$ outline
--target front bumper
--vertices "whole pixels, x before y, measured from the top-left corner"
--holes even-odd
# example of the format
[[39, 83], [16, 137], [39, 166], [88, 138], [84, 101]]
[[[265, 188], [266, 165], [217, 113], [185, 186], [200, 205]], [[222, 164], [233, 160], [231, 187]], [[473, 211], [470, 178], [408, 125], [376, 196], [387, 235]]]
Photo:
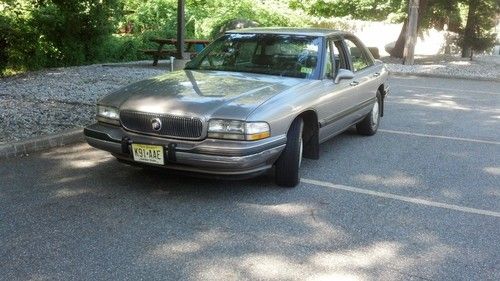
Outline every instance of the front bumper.
[[[101, 123], [96, 123], [85, 128], [84, 133], [86, 140], [91, 146], [110, 152], [116, 157], [124, 161], [133, 162], [133, 158], [130, 147], [132, 143], [160, 145], [164, 147], [166, 164], [159, 166], [154, 166], [184, 171], [216, 175], [241, 175], [258, 173], [270, 169], [285, 147], [286, 135], [277, 136], [257, 141], [237, 141], [213, 139], [206, 139], [198, 141], [190, 141], [148, 136], [127, 131], [120, 127]], [[149, 164], [134, 162], [143, 165]]]

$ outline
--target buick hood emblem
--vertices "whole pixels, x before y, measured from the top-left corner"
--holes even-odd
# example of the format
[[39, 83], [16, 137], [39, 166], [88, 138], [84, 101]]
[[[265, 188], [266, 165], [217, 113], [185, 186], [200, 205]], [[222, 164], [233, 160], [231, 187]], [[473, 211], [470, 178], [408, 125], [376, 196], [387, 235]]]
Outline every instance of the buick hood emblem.
[[153, 129], [155, 131], [160, 131], [162, 127], [162, 123], [160, 119], [158, 118], [155, 118], [151, 119], [152, 130]]

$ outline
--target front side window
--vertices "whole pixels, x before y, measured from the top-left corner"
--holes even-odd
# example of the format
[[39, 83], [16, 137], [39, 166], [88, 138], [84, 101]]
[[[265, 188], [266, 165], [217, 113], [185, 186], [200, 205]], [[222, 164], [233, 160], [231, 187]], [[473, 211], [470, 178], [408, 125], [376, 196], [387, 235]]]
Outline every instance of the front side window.
[[229, 71], [246, 72], [311, 79], [315, 79], [319, 76], [318, 57], [320, 50], [322, 41], [320, 37], [292, 35], [264, 34], [227, 34], [214, 42], [189, 63], [185, 69]]
[[352, 67], [354, 72], [359, 71], [373, 64], [371, 60], [369, 58], [364, 50], [364, 47], [358, 43], [353, 41], [349, 39], [345, 39], [345, 41], [347, 48], [347, 52], [348, 52], [351, 59]]
[[327, 49], [325, 61], [325, 78], [334, 78], [337, 74], [340, 68], [347, 69], [346, 61], [344, 55], [340, 50], [342, 49], [342, 42], [339, 40], [331, 41], [333, 40], [328, 40], [327, 45]]

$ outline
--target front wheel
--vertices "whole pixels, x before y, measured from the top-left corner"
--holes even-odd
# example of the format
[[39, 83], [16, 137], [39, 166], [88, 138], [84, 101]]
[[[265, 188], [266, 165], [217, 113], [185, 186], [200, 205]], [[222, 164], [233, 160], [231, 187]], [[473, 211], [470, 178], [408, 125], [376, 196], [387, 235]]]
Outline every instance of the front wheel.
[[303, 147], [303, 140], [302, 136], [303, 126], [303, 121], [300, 117], [293, 121], [287, 134], [287, 142], [285, 148], [275, 164], [275, 181], [277, 185], [285, 187], [295, 187], [300, 182], [299, 171], [302, 159]]
[[356, 124], [356, 128], [358, 133], [362, 135], [373, 135], [377, 132], [379, 125], [380, 121], [380, 117], [381, 101], [382, 103], [380, 91], [377, 91], [376, 100], [370, 112], [363, 120]]

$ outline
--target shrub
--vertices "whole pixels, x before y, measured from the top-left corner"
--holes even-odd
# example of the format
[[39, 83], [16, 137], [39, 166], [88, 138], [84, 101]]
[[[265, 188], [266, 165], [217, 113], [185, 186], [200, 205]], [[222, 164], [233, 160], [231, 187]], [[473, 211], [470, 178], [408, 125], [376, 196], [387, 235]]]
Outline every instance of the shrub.
[[0, 66], [2, 74], [6, 68], [21, 69], [34, 69], [45, 67], [76, 65], [98, 61], [103, 43], [114, 30], [115, 22], [118, 18], [120, 9], [119, 0], [108, 0], [104, 1], [98, 0], [49, 0], [45, 1], [29, 0], [18, 0], [14, 1], [7, 1], [0, 6], [1, 11], [0, 22], [1, 35], [0, 42], [6, 46], [0, 55], [4, 57]]

